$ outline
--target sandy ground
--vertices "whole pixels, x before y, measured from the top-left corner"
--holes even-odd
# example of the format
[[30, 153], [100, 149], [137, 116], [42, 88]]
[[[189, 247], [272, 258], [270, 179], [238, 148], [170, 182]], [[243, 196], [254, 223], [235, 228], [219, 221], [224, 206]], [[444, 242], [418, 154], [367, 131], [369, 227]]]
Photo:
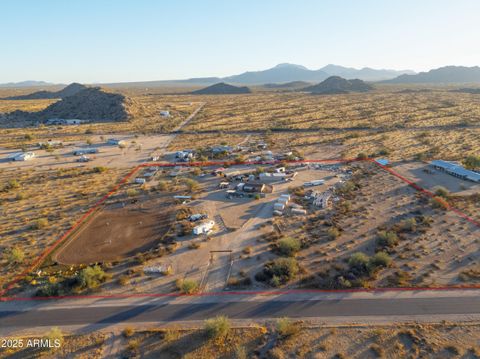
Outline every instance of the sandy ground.
[[[432, 167], [425, 163], [419, 162], [402, 162], [398, 163], [394, 163], [392, 168], [400, 174], [405, 177], [412, 180], [421, 187], [434, 191], [437, 186], [445, 187], [451, 194], [460, 195], [468, 195], [480, 192], [480, 185], [470, 181], [462, 180], [441, 171], [435, 170]], [[424, 170], [433, 171], [433, 173], [428, 173]]]
[[[201, 285], [202, 291], [220, 291], [224, 289], [229, 276], [237, 276], [241, 270], [244, 276], [253, 278], [267, 260], [276, 257], [269, 251], [268, 244], [260, 238], [270, 230], [274, 203], [281, 194], [288, 193], [288, 188], [298, 186], [308, 181], [325, 178], [327, 183], [314, 188], [320, 192], [339, 180], [329, 170], [313, 170], [299, 171], [293, 182], [279, 182], [273, 184], [273, 192], [260, 199], [248, 198], [226, 199], [224, 190], [218, 189], [218, 184], [224, 179], [209, 175], [202, 177], [197, 177], [203, 188], [197, 199], [187, 204], [191, 209], [193, 213], [205, 213], [216, 222], [215, 231], [208, 236], [208, 240], [203, 236], [196, 236], [192, 234], [177, 238], [178, 246], [175, 252], [161, 258], [149, 260], [146, 265], [158, 265], [163, 264], [172, 265], [173, 275], [165, 277], [157, 276], [146, 276], [133, 279], [132, 284], [137, 292], [167, 292], [173, 290], [175, 279], [186, 278], [197, 280]], [[117, 291], [129, 291], [127, 287], [112, 290]], [[191, 249], [192, 243], [199, 244], [199, 248]], [[264, 286], [258, 283], [253, 286]]]
[[[150, 160], [152, 155], [163, 153], [165, 148], [171, 140], [171, 135], [140, 136], [122, 135], [108, 135], [104, 139], [114, 138], [126, 141], [126, 147], [122, 149], [115, 145], [108, 145], [97, 136], [93, 136], [93, 144], [89, 145], [83, 142], [70, 142], [64, 143], [64, 147], [56, 149], [52, 152], [48, 152], [44, 150], [32, 149], [31, 151], [35, 152], [36, 157], [27, 161], [10, 161], [7, 159], [10, 154], [21, 152], [21, 150], [15, 150], [0, 148], [0, 169], [12, 170], [32, 168], [33, 169], [40, 169], [78, 167], [91, 167], [100, 166], [122, 168], [132, 168], [142, 163]], [[78, 156], [74, 156], [73, 151], [86, 149], [93, 148], [98, 149], [98, 153], [86, 155], [92, 160], [85, 163], [77, 162]]]
[[53, 258], [60, 263], [67, 264], [85, 264], [108, 261], [118, 260], [130, 257], [140, 252], [146, 251], [158, 244], [163, 235], [169, 230], [174, 212], [173, 201], [160, 198], [132, 203], [127, 199], [120, 203], [110, 205], [98, 213], [73, 236], [69, 240]]

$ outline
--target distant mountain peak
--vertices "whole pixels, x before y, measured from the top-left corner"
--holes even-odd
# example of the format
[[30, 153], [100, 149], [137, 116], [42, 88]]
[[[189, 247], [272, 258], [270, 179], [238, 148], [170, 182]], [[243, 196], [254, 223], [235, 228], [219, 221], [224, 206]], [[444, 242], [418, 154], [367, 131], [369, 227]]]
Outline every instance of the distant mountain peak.
[[239, 87], [228, 84], [224, 82], [220, 82], [220, 83], [215, 84], [199, 90], [193, 91], [192, 94], [202, 94], [207, 95], [212, 94], [244, 94], [249, 93], [252, 91], [247, 87]]
[[308, 68], [302, 65], [286, 63], [281, 63], [277, 65], [273, 68], [295, 68], [304, 70], [308, 70]]
[[313, 94], [344, 94], [352, 92], [365, 92], [369, 91], [373, 89], [373, 87], [361, 80], [357, 79], [347, 80], [339, 76], [331, 76], [319, 84], [307, 87], [301, 90], [309, 92]]

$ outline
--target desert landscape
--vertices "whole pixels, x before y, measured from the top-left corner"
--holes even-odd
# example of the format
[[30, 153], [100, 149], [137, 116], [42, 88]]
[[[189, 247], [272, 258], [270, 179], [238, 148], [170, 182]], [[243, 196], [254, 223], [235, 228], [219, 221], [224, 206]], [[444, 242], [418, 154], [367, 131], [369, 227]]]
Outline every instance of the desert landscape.
[[334, 359], [359, 358], [480, 358], [480, 58], [475, 50], [480, 5], [470, 0], [385, 2], [245, 1], [121, 2], [62, 2], [25, 0], [21, 2], [0, 2], [2, 45], [0, 84], [0, 358], [226, 358], [246, 359], [323, 358]]

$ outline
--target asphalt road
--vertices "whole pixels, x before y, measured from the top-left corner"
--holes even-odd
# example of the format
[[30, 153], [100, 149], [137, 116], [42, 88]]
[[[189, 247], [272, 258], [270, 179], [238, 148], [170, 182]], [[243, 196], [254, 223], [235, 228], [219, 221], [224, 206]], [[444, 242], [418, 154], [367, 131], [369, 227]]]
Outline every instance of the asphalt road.
[[278, 317], [305, 318], [351, 317], [363, 317], [434, 316], [438, 317], [444, 315], [480, 315], [480, 296], [459, 297], [398, 298], [331, 300], [308, 300], [304, 301], [290, 300], [214, 302], [204, 303], [158, 303], [123, 305], [110, 305], [94, 306], [63, 308], [17, 310], [0, 311], [0, 328], [6, 329], [10, 327], [25, 328], [48, 326], [63, 326], [86, 325], [98, 326], [125, 323], [168, 322], [202, 320], [219, 315], [225, 315], [232, 319], [266, 319]]

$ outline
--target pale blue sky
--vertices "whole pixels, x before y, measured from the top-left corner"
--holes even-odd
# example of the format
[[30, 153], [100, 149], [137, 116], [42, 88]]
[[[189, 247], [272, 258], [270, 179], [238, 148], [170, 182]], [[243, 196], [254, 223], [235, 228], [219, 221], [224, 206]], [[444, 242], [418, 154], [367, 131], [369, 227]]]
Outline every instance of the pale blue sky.
[[332, 63], [346, 66], [424, 70], [450, 64], [471, 66], [480, 65], [479, 37], [480, 33], [480, 1], [474, 0], [168, 0], [0, 0], [0, 83], [12, 81], [41, 80], [56, 82], [106, 82], [152, 80], [231, 75], [250, 70], [265, 69], [284, 62], [301, 64], [313, 69]]

